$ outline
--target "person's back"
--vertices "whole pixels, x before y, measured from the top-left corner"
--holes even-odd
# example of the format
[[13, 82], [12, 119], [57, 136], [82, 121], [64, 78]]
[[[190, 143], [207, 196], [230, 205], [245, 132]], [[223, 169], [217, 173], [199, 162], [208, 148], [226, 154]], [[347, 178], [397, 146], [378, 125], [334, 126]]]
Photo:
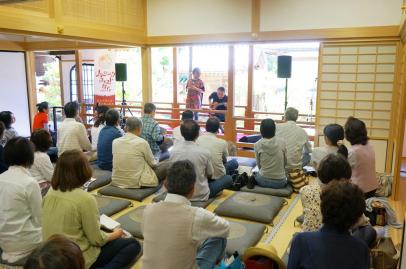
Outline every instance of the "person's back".
[[113, 163], [112, 184], [119, 187], [128, 188], [152, 187], [158, 185], [158, 179], [152, 168], [156, 163], [148, 143], [143, 139], [131, 133], [127, 133], [122, 137], [113, 141]]
[[229, 223], [225, 220], [202, 208], [192, 207], [188, 199], [193, 195], [194, 187], [196, 179], [196, 174], [194, 165], [189, 160], [174, 162], [169, 169], [165, 186], [168, 190], [168, 194], [163, 202], [148, 205], [144, 211], [142, 228], [144, 239], [142, 263], [144, 269], [154, 269], [158, 268], [175, 269], [200, 269], [213, 268], [217, 261], [222, 258], [226, 244], [226, 238], [229, 233]]
[[159, 122], [156, 122], [154, 118], [156, 109], [155, 105], [151, 103], [147, 103], [144, 107], [144, 114], [141, 118], [142, 124], [143, 126], [142, 131], [140, 136], [148, 142], [152, 151], [153, 155], [160, 153], [160, 148], [158, 144], [158, 143], [162, 143], [164, 141], [164, 137], [162, 133], [161, 134], [161, 129], [158, 123]]
[[26, 138], [18, 137], [9, 141], [5, 149], [5, 155], [6, 163], [10, 166], [8, 170], [0, 175], [0, 195], [1, 199], [0, 206], [0, 247], [2, 250], [2, 260], [9, 263], [17, 262], [29, 255], [31, 251], [41, 243], [41, 195], [39, 185], [31, 176], [27, 168], [33, 163], [33, 149], [30, 143]]
[[113, 160], [112, 145], [114, 140], [122, 136], [121, 131], [117, 128], [119, 120], [119, 113], [114, 109], [109, 109], [105, 116], [106, 122], [106, 126], [101, 130], [98, 138], [97, 155], [98, 160], [96, 161], [100, 169], [112, 171], [113, 165]]
[[42, 102], [38, 104], [37, 105], [38, 113], [34, 116], [33, 129], [33, 131], [40, 129], [48, 129], [48, 117], [49, 107], [48, 102]]
[[208, 132], [198, 137], [197, 144], [206, 149], [209, 150], [214, 171], [213, 176], [214, 180], [226, 174], [224, 163], [228, 155], [228, 145], [226, 141], [215, 136], [217, 135], [212, 133]]
[[65, 105], [64, 109], [66, 117], [58, 128], [57, 133], [57, 140], [58, 156], [60, 156], [64, 151], [71, 150], [88, 151], [92, 149], [92, 147], [87, 135], [86, 127], [81, 123], [77, 122], [75, 119], [78, 109], [78, 104], [74, 102], [70, 102]]
[[257, 158], [257, 164], [260, 169], [260, 174], [264, 177], [271, 179], [285, 179], [286, 177], [285, 171], [286, 153], [286, 146], [285, 141], [277, 137], [274, 137], [270, 139], [262, 138], [256, 143], [254, 147]]
[[190, 206], [185, 204], [166, 202], [162, 202], [147, 206], [144, 213], [143, 222], [147, 224], [143, 227], [144, 241], [143, 269], [150, 269], [160, 268], [173, 269], [187, 269], [198, 268], [195, 257], [199, 244], [199, 242], [192, 240], [192, 234], [193, 222], [196, 208]]
[[192, 162], [195, 167], [197, 176], [194, 196], [190, 199], [193, 201], [206, 201], [209, 197], [210, 192], [208, 184], [208, 175], [213, 175], [213, 167], [211, 161], [210, 152], [206, 149], [200, 146], [196, 142], [188, 141], [184, 141], [176, 144], [173, 148], [171, 152], [171, 156], [169, 160], [173, 162], [184, 160], [188, 160]]
[[[299, 254], [301, 261], [300, 266], [292, 267], [288, 267], [288, 269], [296, 268], [307, 269], [327, 269], [369, 269], [369, 250], [367, 245], [359, 239], [352, 236], [348, 233], [344, 234], [340, 233], [333, 229], [325, 226], [316, 232], [306, 232], [298, 234], [293, 241], [296, 246], [301, 250]], [[296, 261], [292, 261], [293, 264]]]

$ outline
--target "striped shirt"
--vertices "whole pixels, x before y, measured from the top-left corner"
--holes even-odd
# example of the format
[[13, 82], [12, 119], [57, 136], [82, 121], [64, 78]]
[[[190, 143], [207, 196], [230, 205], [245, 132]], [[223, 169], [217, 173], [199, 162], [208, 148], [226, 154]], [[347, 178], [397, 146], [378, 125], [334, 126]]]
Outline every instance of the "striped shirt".
[[288, 122], [277, 125], [276, 132], [276, 136], [280, 138], [285, 140], [287, 149], [287, 160], [286, 169], [289, 171], [302, 168], [302, 163], [303, 151], [311, 152], [311, 148], [308, 137], [307, 133], [300, 127], [296, 125], [296, 122], [292, 121], [288, 121]]
[[141, 118], [142, 124], [143, 124], [142, 128], [141, 137], [147, 141], [154, 155], [160, 152], [160, 150], [159, 145], [156, 143], [164, 140], [164, 136], [161, 134], [161, 130], [159, 125], [158, 123], [152, 116], [148, 115], [143, 115]]

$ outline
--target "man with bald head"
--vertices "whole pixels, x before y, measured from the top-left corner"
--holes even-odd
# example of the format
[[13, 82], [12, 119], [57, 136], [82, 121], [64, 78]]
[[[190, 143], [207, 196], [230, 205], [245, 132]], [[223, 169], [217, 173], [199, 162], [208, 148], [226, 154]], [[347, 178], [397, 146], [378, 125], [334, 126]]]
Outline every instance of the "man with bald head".
[[159, 182], [158, 178], [154, 170], [157, 166], [157, 162], [154, 157], [150, 147], [147, 141], [140, 137], [142, 126], [142, 121], [135, 117], [131, 117], [126, 120], [125, 130], [126, 134], [122, 137], [113, 141], [113, 162], [112, 185], [124, 188], [130, 188], [153, 187], [157, 186]]

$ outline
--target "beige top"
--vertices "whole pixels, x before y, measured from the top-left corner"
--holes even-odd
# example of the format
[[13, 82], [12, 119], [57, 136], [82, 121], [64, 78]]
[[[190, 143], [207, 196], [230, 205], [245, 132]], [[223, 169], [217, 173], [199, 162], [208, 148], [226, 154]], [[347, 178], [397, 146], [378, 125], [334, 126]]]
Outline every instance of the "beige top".
[[228, 144], [225, 140], [218, 138], [215, 134], [211, 133], [205, 133], [197, 139], [197, 144], [209, 150], [211, 156], [211, 160], [213, 167], [213, 179], [218, 179], [226, 174], [226, 170], [224, 164], [226, 162], [228, 155]]
[[88, 138], [87, 132], [85, 126], [81, 123], [77, 122], [74, 118], [66, 118], [61, 124], [57, 132], [57, 140], [58, 156], [60, 156], [64, 151], [71, 150], [89, 151], [93, 148]]
[[153, 187], [158, 185], [158, 179], [152, 167], [156, 166], [157, 163], [153, 155], [150, 147], [147, 141], [131, 133], [127, 133], [122, 137], [114, 140], [112, 148], [113, 154], [112, 184], [119, 187], [127, 188]]
[[77, 188], [72, 191], [63, 192], [50, 189], [43, 201], [43, 240], [48, 239], [51, 235], [58, 234], [64, 235], [76, 243], [82, 251], [85, 259], [86, 268], [89, 268], [96, 260], [100, 252], [100, 248], [107, 242], [107, 234], [100, 230], [99, 213], [95, 198], [90, 194], [81, 189]]

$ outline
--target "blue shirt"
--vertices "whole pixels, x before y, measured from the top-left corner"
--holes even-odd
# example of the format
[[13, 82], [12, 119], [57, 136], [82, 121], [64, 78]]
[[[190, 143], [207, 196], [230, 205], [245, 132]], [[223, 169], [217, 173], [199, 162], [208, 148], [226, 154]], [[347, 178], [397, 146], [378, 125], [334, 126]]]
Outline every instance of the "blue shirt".
[[98, 157], [97, 163], [100, 168], [104, 170], [108, 170], [112, 171], [112, 162], [113, 158], [112, 151], [112, 146], [113, 140], [122, 136], [122, 135], [119, 129], [114, 126], [110, 126], [106, 125], [100, 132], [98, 140], [97, 149], [97, 159]]
[[352, 236], [348, 233], [340, 233], [332, 228], [323, 226], [319, 231], [313, 232], [307, 232], [301, 233], [294, 237], [291, 248], [287, 269], [370, 269], [370, 259], [368, 246], [362, 241]]

